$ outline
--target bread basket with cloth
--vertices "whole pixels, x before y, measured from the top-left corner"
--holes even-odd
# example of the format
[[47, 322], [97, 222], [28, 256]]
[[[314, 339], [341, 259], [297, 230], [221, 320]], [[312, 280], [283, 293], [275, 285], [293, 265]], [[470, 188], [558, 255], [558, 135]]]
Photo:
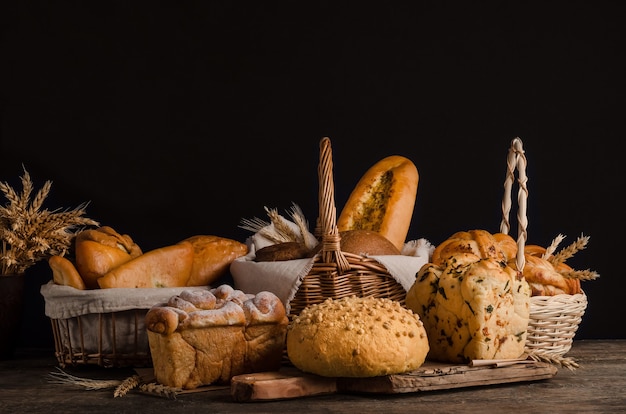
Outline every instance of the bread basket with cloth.
[[230, 269], [236, 288], [252, 294], [265, 290], [275, 293], [285, 304], [290, 319], [297, 315], [308, 305], [320, 303], [329, 298], [336, 299], [353, 296], [387, 298], [404, 303], [407, 291], [413, 283], [417, 270], [428, 261], [430, 244], [424, 239], [408, 242], [402, 250], [403, 254], [393, 255], [370, 255], [349, 253], [341, 250], [341, 233], [338, 229], [333, 176], [333, 166], [331, 142], [327, 136], [320, 141], [320, 156], [318, 168], [319, 188], [319, 215], [317, 219], [315, 233], [319, 239], [319, 250], [314, 256], [290, 260], [266, 262], [258, 262], [254, 260], [254, 251], [244, 257], [240, 257], [233, 262]]

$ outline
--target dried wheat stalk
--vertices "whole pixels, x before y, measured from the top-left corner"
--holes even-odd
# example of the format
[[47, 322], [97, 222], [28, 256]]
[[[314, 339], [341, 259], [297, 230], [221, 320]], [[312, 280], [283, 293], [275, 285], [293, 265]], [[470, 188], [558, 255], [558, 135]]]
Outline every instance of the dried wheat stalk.
[[281, 235], [284, 241], [293, 241], [297, 242], [303, 237], [301, 236], [299, 237], [292, 229], [287, 222], [285, 218], [278, 213], [277, 209], [271, 209], [264, 207], [273, 225], [276, 232]]
[[55, 373], [54, 372], [49, 374], [51, 383], [65, 385], [75, 385], [90, 390], [97, 390], [117, 387], [123, 383], [123, 381], [117, 380], [104, 380], [100, 379], [96, 380], [83, 378], [72, 375], [65, 372], [59, 368], [57, 368], [59, 372]]
[[[289, 222], [289, 221], [278, 213], [277, 209], [264, 208], [270, 218], [270, 222], [265, 221], [256, 217], [252, 219], [242, 219], [241, 224], [239, 227], [252, 232], [257, 233], [274, 243], [292, 242], [296, 242], [307, 245], [308, 241], [307, 237], [304, 235], [308, 233], [308, 223], [300, 207], [294, 203], [289, 213], [293, 221], [297, 228], [296, 232]], [[310, 248], [315, 246], [306, 246]]]
[[598, 273], [589, 269], [584, 270], [574, 270], [566, 272], [558, 272], [562, 275], [567, 278], [578, 279], [582, 281], [589, 280], [594, 280], [600, 277]]
[[[585, 249], [589, 241], [590, 237], [581, 235], [575, 242], [555, 254], [556, 249], [561, 242], [566, 237], [560, 233], [551, 243], [542, 256], [542, 258], [548, 260], [557, 270], [559, 264], [564, 263], [569, 258], [573, 257], [575, 253], [584, 249]], [[560, 274], [567, 278], [583, 280], [594, 280], [600, 277], [598, 273], [589, 269], [584, 270], [571, 270], [567, 271], [559, 270]]]
[[21, 274], [39, 261], [54, 255], [64, 256], [69, 252], [74, 235], [86, 226], [99, 226], [98, 222], [89, 218], [84, 217], [88, 203], [83, 203], [73, 209], [61, 211], [59, 209], [51, 211], [43, 208], [43, 204], [51, 189], [52, 182], [48, 180], [31, 200], [34, 187], [30, 174], [24, 169], [24, 174], [21, 178], [22, 190], [20, 194], [6, 182], [0, 182], [0, 189], [9, 203], [0, 207], [0, 238], [1, 242], [0, 259], [0, 275], [13, 274]]
[[529, 353], [529, 357], [534, 360], [538, 362], [544, 362], [563, 367], [573, 371], [579, 367], [579, 365], [575, 359], [571, 357], [558, 356], [550, 354], [535, 350]]
[[575, 242], [553, 255], [550, 261], [554, 266], [560, 263], [564, 263], [567, 259], [573, 257], [575, 253], [582, 250], [586, 248], [590, 237], [581, 235]]
[[547, 246], [546, 250], [542, 256], [543, 259], [549, 259], [553, 254], [556, 250], [558, 246], [565, 238], [565, 236], [561, 234], [558, 234], [548, 247]]
[[121, 397], [127, 394], [131, 390], [138, 386], [140, 381], [139, 375], [133, 375], [121, 382], [116, 388], [114, 392], [114, 397]]
[[139, 389], [142, 393], [164, 397], [171, 399], [176, 399], [177, 394], [181, 391], [181, 389], [167, 386], [160, 384], [152, 382], [153, 383], [141, 384], [139, 387]]
[[305, 235], [308, 231], [309, 224], [305, 217], [303, 212], [299, 206], [294, 203], [290, 211], [290, 215], [294, 222], [297, 226], [299, 230], [300, 234], [300, 242], [310, 249], [316, 247], [310, 243]]

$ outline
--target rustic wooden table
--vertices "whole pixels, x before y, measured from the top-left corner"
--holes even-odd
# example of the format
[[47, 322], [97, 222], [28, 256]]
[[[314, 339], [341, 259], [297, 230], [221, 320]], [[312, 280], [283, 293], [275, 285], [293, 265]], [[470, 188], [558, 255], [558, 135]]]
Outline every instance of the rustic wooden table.
[[[496, 412], [534, 413], [553, 412], [600, 413], [626, 412], [626, 340], [583, 340], [575, 342], [568, 356], [575, 358], [580, 367], [573, 371], [561, 367], [552, 378], [542, 380], [434, 391], [426, 391], [397, 394], [377, 394], [345, 393], [321, 395], [276, 401], [246, 402], [234, 402], [228, 387], [216, 387], [212, 390], [178, 395], [173, 399], [140, 393], [136, 388], [122, 397], [114, 397], [112, 389], [88, 390], [77, 385], [52, 383], [50, 374], [59, 371], [56, 359], [47, 353], [20, 352], [11, 360], [0, 361], [0, 413], [48, 413], [53, 412], [90, 414], [105, 413], [165, 413], [174, 411], [187, 414], [214, 412], [226, 413], [243, 412], [269, 413], [282, 412], [304, 413], [327, 412], [369, 413], [374, 412], [417, 412], [440, 413], [467, 412], [481, 413]], [[125, 379], [135, 372], [130, 369], [101, 368], [94, 366], [80, 366], [63, 370], [78, 377], [90, 379]]]

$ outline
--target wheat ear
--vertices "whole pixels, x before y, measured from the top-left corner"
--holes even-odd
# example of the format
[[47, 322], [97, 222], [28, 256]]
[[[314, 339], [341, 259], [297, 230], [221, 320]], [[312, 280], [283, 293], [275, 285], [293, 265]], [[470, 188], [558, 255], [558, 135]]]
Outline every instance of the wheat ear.
[[558, 246], [565, 238], [565, 236], [561, 234], [558, 234], [548, 247], [547, 246], [546, 250], [542, 256], [543, 259], [548, 259], [556, 250]]
[[275, 229], [278, 234], [284, 237], [285, 241], [298, 241], [298, 237], [291, 227], [287, 224], [286, 219], [279, 214], [278, 213], [277, 209], [272, 209], [265, 207], [265, 209]]
[[575, 359], [571, 357], [558, 356], [550, 354], [535, 350], [528, 353], [529, 357], [534, 360], [538, 362], [544, 362], [563, 367], [573, 371], [577, 368], [579, 368], [579, 365]]
[[139, 389], [142, 393], [164, 397], [171, 399], [176, 399], [177, 394], [181, 391], [181, 389], [167, 386], [156, 383], [152, 382], [154, 383], [140, 384]]
[[564, 263], [567, 259], [572, 257], [575, 253], [586, 248], [590, 237], [581, 235], [575, 242], [560, 251], [553, 256], [550, 261], [554, 266], [560, 263]]
[[566, 278], [577, 279], [582, 281], [587, 280], [594, 280], [600, 277], [598, 273], [589, 269], [584, 270], [575, 270], [562, 272], [558, 272]]
[[121, 397], [127, 394], [131, 390], [139, 385], [140, 377], [135, 374], [125, 379], [122, 383], [117, 386], [114, 392], [114, 397]]
[[300, 236], [298, 241], [306, 247], [309, 248], [315, 247], [307, 245], [307, 241], [310, 240], [305, 236], [309, 232], [308, 227], [308, 222], [305, 217], [303, 212], [300, 207], [294, 203], [290, 211], [290, 215], [294, 222], [297, 226], [300, 232]]

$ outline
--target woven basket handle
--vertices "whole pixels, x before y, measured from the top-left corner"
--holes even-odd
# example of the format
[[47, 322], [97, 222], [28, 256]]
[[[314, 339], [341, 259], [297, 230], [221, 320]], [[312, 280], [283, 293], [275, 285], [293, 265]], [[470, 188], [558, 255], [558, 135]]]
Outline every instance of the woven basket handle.
[[517, 200], [518, 208], [517, 212], [518, 230], [517, 243], [518, 249], [516, 261], [518, 270], [522, 272], [525, 265], [525, 260], [524, 249], [527, 238], [527, 227], [528, 223], [526, 210], [528, 193], [527, 184], [526, 167], [527, 163], [521, 139], [517, 137], [512, 140], [507, 159], [507, 167], [506, 176], [504, 184], [504, 194], [502, 204], [502, 210], [503, 216], [500, 228], [501, 233], [508, 234], [510, 230], [509, 214], [511, 209], [511, 193], [514, 180], [515, 171], [517, 168], [518, 174], [518, 195]]
[[336, 222], [337, 216], [335, 203], [333, 173], [332, 150], [329, 137], [324, 137], [320, 142], [320, 159], [318, 168], [319, 188], [319, 214], [317, 226], [321, 232], [322, 240], [321, 253], [323, 263], [337, 263], [339, 274], [341, 274], [350, 268], [350, 264], [341, 251], [340, 246], [340, 236]]

